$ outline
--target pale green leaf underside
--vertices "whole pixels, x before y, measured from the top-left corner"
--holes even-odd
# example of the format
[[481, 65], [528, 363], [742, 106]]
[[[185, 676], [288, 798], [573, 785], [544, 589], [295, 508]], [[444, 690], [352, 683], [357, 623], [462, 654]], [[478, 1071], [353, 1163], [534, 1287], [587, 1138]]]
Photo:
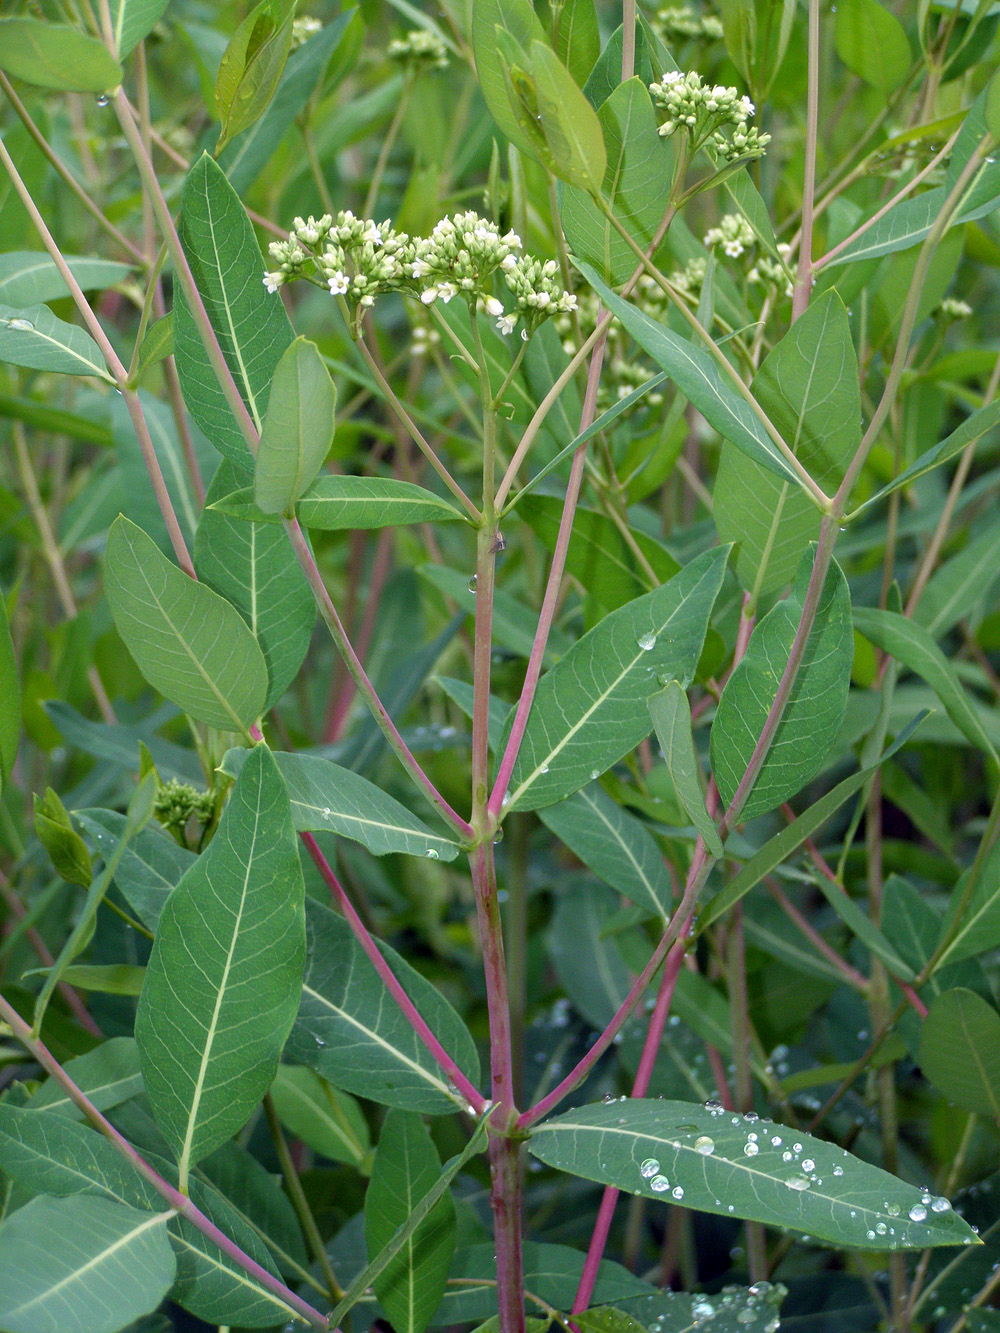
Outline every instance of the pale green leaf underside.
[[[59, 270], [50, 256], [42, 251], [11, 251], [0, 255], [0, 304], [17, 307], [32, 306], [70, 296], [69, 290]], [[94, 257], [62, 255], [77, 284], [86, 292], [110, 287], [126, 279], [132, 270], [129, 265]]]
[[[368, 780], [348, 769], [314, 756], [276, 752], [274, 757], [288, 789], [295, 828], [301, 831], [329, 830], [360, 843], [377, 856], [401, 852], [448, 861], [455, 859], [459, 850], [454, 842], [430, 830], [405, 807]], [[226, 753], [221, 768], [231, 776], [238, 776], [250, 751], [235, 749]]]
[[929, 1195], [832, 1145], [785, 1126], [688, 1103], [638, 1099], [583, 1107], [541, 1124], [528, 1143], [531, 1154], [560, 1169], [652, 1199], [682, 1202], [692, 1209], [789, 1228], [852, 1249], [893, 1250], [973, 1243], [975, 1234], [950, 1206], [937, 1212]]
[[[370, 529], [427, 522], [452, 521], [464, 517], [454, 506], [420, 486], [388, 478], [347, 475], [325, 475], [316, 479], [297, 502], [296, 514], [303, 527], [329, 531]], [[252, 519], [262, 522], [277, 522], [277, 516], [265, 514], [255, 503], [251, 488], [241, 488], [219, 498], [214, 504], [215, 509], [241, 519]]]
[[59, 319], [44, 305], [19, 307], [0, 304], [0, 361], [27, 368], [64, 374], [94, 376], [113, 384], [97, 345], [83, 329]]
[[[352, 934], [345, 919], [310, 899], [306, 904], [308, 959], [300, 1008], [286, 1048], [286, 1059], [309, 1066], [336, 1086], [379, 1103], [432, 1114], [446, 1114], [465, 1107], [464, 1099], [453, 1089], [408, 1022]], [[387, 945], [380, 949], [406, 992], [441, 1043], [474, 1085], [479, 1077], [478, 1054], [469, 1032], [446, 999]]]
[[161, 915], [137, 1012], [136, 1029], [147, 1093], [162, 1131], [176, 1154], [183, 1179], [192, 1165], [240, 1129], [272, 1081], [299, 1002], [304, 961], [303, 879], [286, 791], [270, 752], [260, 744], [249, 758], [232, 793], [215, 838], [172, 893]]
[[168, 1212], [147, 1213], [104, 1198], [80, 1196], [62, 1200], [38, 1197], [14, 1213], [0, 1229], [0, 1325], [9, 1333], [114, 1333], [128, 1323], [156, 1308], [173, 1282], [176, 1263], [167, 1235]]
[[651, 725], [646, 701], [660, 686], [660, 679], [678, 679], [686, 685], [692, 677], [704, 642], [708, 622], [724, 573], [727, 548], [719, 548], [698, 557], [665, 584], [611, 613], [574, 645], [540, 682], [509, 787], [509, 808], [533, 809], [554, 803], [603, 773], [650, 733]]
[[694, 826], [713, 855], [722, 856], [722, 844], [714, 822], [706, 806], [693, 742], [690, 706], [685, 691], [678, 681], [668, 683], [663, 692], [655, 695], [649, 700], [650, 715], [663, 756], [677, 795]]
[[370, 1146], [367, 1123], [357, 1102], [350, 1095], [333, 1088], [308, 1067], [281, 1064], [270, 1092], [278, 1117], [295, 1137], [330, 1160], [349, 1163], [358, 1169], [366, 1157]]
[[105, 589], [118, 631], [146, 679], [167, 698], [199, 720], [222, 729], [246, 731], [263, 709], [268, 687], [266, 663], [256, 640], [235, 608], [204, 584], [195, 582], [170, 562], [141, 529], [120, 516], [110, 528], [105, 561]]

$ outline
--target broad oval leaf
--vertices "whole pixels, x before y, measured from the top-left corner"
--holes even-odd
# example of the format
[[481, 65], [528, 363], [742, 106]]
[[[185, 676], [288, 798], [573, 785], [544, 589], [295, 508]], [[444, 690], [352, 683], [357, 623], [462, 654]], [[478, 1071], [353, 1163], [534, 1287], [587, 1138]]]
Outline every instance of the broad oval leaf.
[[[407, 1221], [422, 1198], [434, 1187], [440, 1175], [440, 1160], [429, 1134], [418, 1115], [397, 1109], [390, 1111], [384, 1120], [365, 1201], [365, 1233], [369, 1258], [374, 1260]], [[396, 1255], [373, 1280], [374, 1291], [399, 1333], [423, 1333], [440, 1303], [456, 1243], [455, 1207], [450, 1195], [446, 1192], [408, 1237]]]
[[614, 802], [598, 783], [590, 783], [567, 799], [541, 809], [540, 818], [582, 862], [609, 885], [638, 905], [649, 908], [664, 920], [669, 917], [672, 905], [673, 887], [660, 850], [645, 825]]
[[[803, 788], [819, 771], [836, 738], [845, 712], [854, 652], [849, 589], [840, 567], [832, 561], [825, 580], [811, 633], [797, 675], [770, 748], [739, 817], [743, 820], [773, 809]], [[752, 633], [745, 657], [736, 665], [724, 689], [712, 727], [710, 743], [713, 772], [726, 807], [730, 804], [744, 775], [773, 702], [801, 617], [812, 566], [812, 552], [804, 553], [793, 591], [761, 620]]]
[[[837, 293], [831, 290], [814, 299], [765, 359], [752, 384], [754, 395], [812, 478], [827, 494], [834, 494], [861, 439], [861, 405], [857, 362], [846, 308]], [[721, 541], [738, 543], [736, 570], [745, 588], [766, 595], [784, 587], [794, 576], [803, 551], [819, 534], [821, 516], [810, 498], [796, 485], [782, 481], [728, 441], [724, 446], [713, 493], [713, 515]]]
[[194, 542], [193, 558], [199, 578], [229, 601], [239, 611], [257, 641], [266, 662], [269, 683], [264, 706], [265, 711], [281, 698], [297, 675], [308, 651], [316, 619], [316, 601], [283, 528], [274, 522], [245, 522], [213, 507], [213, 500], [239, 484], [240, 475], [229, 459], [223, 459], [211, 483]]
[[253, 750], [234, 788], [215, 837], [171, 895], [161, 915], [136, 1016], [136, 1029], [146, 1089], [158, 1123], [178, 1158], [182, 1188], [191, 1166], [239, 1130], [272, 1081], [298, 1006], [305, 954], [302, 872], [285, 787], [271, 754], [262, 743]]
[[108, 372], [102, 354], [90, 335], [77, 326], [58, 319], [46, 305], [21, 307], [0, 305], [0, 361], [28, 368], [64, 374], [94, 376], [110, 383], [114, 382]]
[[[296, 516], [304, 527], [328, 531], [375, 529], [390, 526], [462, 519], [463, 515], [449, 502], [420, 486], [388, 478], [347, 475], [325, 475], [316, 479], [300, 498], [296, 507]], [[215, 510], [239, 519], [277, 523], [277, 516], [267, 513], [257, 504], [251, 488], [238, 488], [212, 502]]]
[[[264, 260], [242, 202], [219, 166], [205, 153], [190, 169], [183, 188], [180, 235], [199, 292], [237, 387], [258, 432], [262, 429], [274, 367], [295, 336], [279, 296], [268, 294], [263, 286]], [[217, 449], [245, 473], [252, 474], [254, 460], [212, 369], [193, 318], [178, 285], [175, 289], [174, 328], [175, 355], [184, 397], [192, 416]]]
[[[69, 289], [51, 257], [41, 251], [11, 251], [0, 255], [0, 302], [10, 306], [31, 306], [70, 296]], [[74, 278], [83, 291], [102, 290], [125, 280], [133, 270], [130, 265], [93, 257], [63, 255], [64, 259]]]
[[533, 41], [545, 41], [544, 30], [529, 0], [474, 0], [471, 11], [471, 37], [477, 74], [484, 99], [498, 127], [509, 140], [524, 152], [534, 155], [535, 145], [522, 129], [508, 99], [503, 59], [497, 37], [498, 28], [509, 36], [526, 54]]
[[906, 80], [912, 63], [912, 54], [906, 33], [899, 19], [875, 0], [847, 0], [836, 7], [835, 44], [838, 55], [845, 65], [867, 83], [888, 94]]
[[995, 1119], [1000, 1118], [1000, 1017], [994, 1007], [974, 992], [962, 987], [956, 987], [937, 996], [931, 1003], [920, 1031], [919, 1061], [922, 1072], [947, 1099], [970, 1110]]
[[116, 89], [122, 81], [122, 68], [98, 38], [87, 35], [68, 25], [49, 23], [27, 17], [0, 17], [0, 69], [12, 77], [36, 86], [66, 91], [102, 93]]
[[[302, 831], [328, 830], [361, 843], [377, 856], [401, 852], [449, 861], [458, 855], [458, 846], [451, 840], [431, 831], [404, 806], [367, 779], [330, 761], [313, 756], [276, 752], [274, 757], [288, 790], [295, 829]], [[224, 755], [222, 770], [232, 776], [239, 776], [251, 751], [235, 749]]]
[[731, 1114], [716, 1104], [627, 1099], [578, 1108], [541, 1124], [527, 1145], [533, 1156], [561, 1170], [652, 1199], [682, 1202], [686, 1208], [793, 1229], [853, 1249], [895, 1250], [975, 1243], [975, 1233], [949, 1205], [828, 1143], [759, 1118]]
[[160, 552], [155, 543], [138, 527], [120, 515], [110, 528], [105, 559], [105, 590], [118, 631], [146, 679], [166, 697], [197, 719], [218, 728], [246, 732], [263, 709], [268, 689], [267, 666], [260, 648], [238, 611], [210, 588], [188, 577]]
[[11, 1215], [0, 1229], [0, 1325], [10, 1333], [113, 1333], [158, 1306], [174, 1280], [176, 1263], [167, 1235], [168, 1212], [148, 1213], [105, 1198], [80, 1196], [67, 1199], [35, 1198]]
[[256, 502], [263, 512], [277, 515], [289, 510], [313, 482], [326, 459], [333, 441], [336, 390], [325, 364], [315, 344], [299, 336], [284, 352], [275, 369], [255, 465], [254, 490]]
[[596, 193], [601, 190], [607, 166], [607, 158], [600, 121], [572, 76], [546, 42], [535, 40], [531, 46], [531, 66], [541, 124], [557, 175], [569, 184]]
[[578, 641], [540, 682], [510, 782], [508, 809], [534, 809], [557, 802], [604, 772], [650, 733], [651, 725], [646, 701], [660, 686], [661, 677], [690, 682], [703, 646], [711, 612], [722, 582], [728, 548], [716, 548], [693, 561], [662, 586], [614, 611]]
[[[467, 1105], [451, 1085], [386, 990], [385, 985], [361, 949], [345, 919], [311, 899], [306, 902], [308, 958], [300, 1008], [285, 1053], [289, 1060], [309, 1066], [336, 1086], [379, 1103], [432, 1114], [447, 1114]], [[475, 1085], [479, 1077], [478, 1054], [469, 1032], [446, 999], [387, 945], [379, 948], [413, 1003], [450, 1056]]]

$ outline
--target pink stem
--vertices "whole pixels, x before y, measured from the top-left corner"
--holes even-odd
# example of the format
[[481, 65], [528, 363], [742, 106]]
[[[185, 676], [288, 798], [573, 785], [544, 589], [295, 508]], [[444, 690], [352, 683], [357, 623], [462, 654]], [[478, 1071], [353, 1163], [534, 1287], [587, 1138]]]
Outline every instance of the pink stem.
[[358, 942], [403, 1014], [434, 1059], [473, 1109], [476, 1115], [481, 1115], [488, 1104], [445, 1050], [418, 1011], [395, 976], [349, 899], [312, 834], [308, 832], [301, 832], [300, 837], [337, 902]]
[[77, 1086], [40, 1040], [33, 1037], [29, 1026], [9, 1003], [0, 996], [0, 1013], [18, 1038], [39, 1063], [64, 1090], [93, 1126], [101, 1132], [145, 1180], [155, 1189], [171, 1208], [186, 1219], [251, 1276], [314, 1328], [325, 1330], [329, 1327], [326, 1317], [303, 1300], [243, 1251], [198, 1209], [195, 1204], [151, 1167], [115, 1127], [110, 1123]]

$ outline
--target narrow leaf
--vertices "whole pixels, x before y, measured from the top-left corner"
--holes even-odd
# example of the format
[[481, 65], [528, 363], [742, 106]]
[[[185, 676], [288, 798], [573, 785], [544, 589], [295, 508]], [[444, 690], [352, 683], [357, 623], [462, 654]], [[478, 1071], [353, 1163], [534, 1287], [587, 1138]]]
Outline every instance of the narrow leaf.
[[[457, 857], [459, 849], [453, 841], [433, 832], [406, 808], [370, 781], [347, 769], [317, 757], [277, 752], [274, 756], [289, 793], [294, 824], [297, 830], [315, 831], [326, 829], [360, 842], [377, 856], [401, 852], [449, 861]], [[238, 776], [252, 751], [233, 749], [225, 755], [221, 768], [231, 776]]]
[[167, 1235], [168, 1212], [144, 1213], [107, 1199], [81, 1196], [60, 1200], [39, 1196], [15, 1212], [0, 1228], [0, 1325], [9, 1333], [117, 1333], [125, 1324], [156, 1308], [174, 1281], [176, 1262]]
[[148, 682], [187, 713], [210, 725], [246, 733], [263, 708], [268, 688], [266, 663], [257, 642], [236, 609], [205, 585], [194, 581], [170, 562], [142, 530], [120, 516], [109, 531], [105, 561], [105, 590], [119, 634]]
[[[296, 507], [297, 518], [304, 527], [328, 531], [374, 529], [390, 526], [456, 520], [464, 517], [452, 504], [420, 486], [392, 479], [351, 475], [324, 475], [313, 482], [303, 494]], [[236, 518], [277, 523], [277, 517], [266, 513], [255, 501], [253, 492], [247, 487], [222, 496], [214, 502], [214, 509]]]
[[[50, 256], [43, 251], [11, 251], [0, 255], [0, 302], [13, 307], [34, 306], [71, 295], [66, 282]], [[63, 254], [63, 258], [77, 283], [84, 292], [106, 289], [127, 279], [133, 270], [129, 265], [98, 258]]]
[[6, 598], [0, 588], [0, 792], [8, 782], [17, 756], [21, 723], [21, 691], [15, 654], [9, 626]]
[[[64, 1069], [98, 1110], [106, 1111], [139, 1095], [142, 1087], [138, 1048], [133, 1038], [117, 1037], [108, 1040], [94, 1050], [67, 1062]], [[49, 1078], [30, 1099], [27, 1105], [33, 1109], [44, 1109], [53, 1114], [78, 1119], [83, 1116], [61, 1085]]]
[[990, 1004], [974, 992], [961, 987], [956, 987], [937, 996], [932, 1002], [921, 1027], [919, 1061], [922, 1071], [947, 1099], [968, 1109], [996, 1120], [1000, 1119], [1000, 1016]]
[[284, 352], [275, 369], [255, 467], [254, 491], [256, 502], [264, 513], [281, 514], [290, 509], [313, 482], [325, 461], [333, 440], [336, 391], [325, 364], [315, 344], [299, 337]]
[[[405, 1226], [422, 1198], [433, 1188], [441, 1172], [437, 1151], [419, 1117], [409, 1111], [391, 1110], [384, 1120], [365, 1201], [365, 1234], [369, 1258], [376, 1259], [401, 1227]], [[373, 1284], [376, 1295], [399, 1333], [423, 1333], [434, 1314], [443, 1294], [456, 1240], [455, 1208], [449, 1193], [444, 1193], [418, 1226], [411, 1230], [391, 1261], [374, 1277]]]
[[[289, 1060], [309, 1066], [336, 1086], [379, 1103], [432, 1114], [446, 1114], [465, 1107], [465, 1100], [454, 1090], [386, 989], [385, 985], [355, 939], [345, 919], [311, 899], [306, 904], [307, 936], [307, 966], [300, 1007], [285, 1053]], [[416, 1008], [444, 1048], [473, 1083], [478, 1082], [479, 1068], [475, 1044], [458, 1015], [437, 989], [385, 944], [379, 949]]]
[[690, 682], [701, 652], [711, 612], [723, 578], [727, 549], [721, 547], [695, 559], [663, 586], [610, 614], [573, 646], [551, 671], [542, 677], [511, 779], [509, 808], [533, 809], [552, 804], [601, 774], [649, 734], [650, 724], [647, 702], [663, 677]]
[[[833, 560], [826, 575], [812, 629], [793, 687], [769, 750], [740, 816], [744, 820], [772, 809], [802, 789], [820, 771], [839, 730], [845, 712], [854, 653], [849, 590], [838, 564]], [[731, 674], [722, 695], [711, 732], [712, 767], [724, 805], [729, 806], [744, 775], [777, 692], [778, 685], [803, 613], [803, 604], [812, 568], [812, 550], [804, 553], [792, 593], [762, 619], [752, 633], [746, 654]]]
[[45, 305], [21, 307], [0, 305], [0, 361], [27, 368], [73, 375], [94, 376], [113, 384], [97, 345], [83, 329], [58, 319]]
[[722, 844], [714, 822], [706, 807], [693, 741], [690, 707], [686, 692], [679, 682], [671, 681], [663, 692], [655, 695], [649, 701], [649, 710], [658, 741], [678, 798], [713, 856], [721, 857]]
[[279, 1066], [278, 1073], [270, 1093], [280, 1120], [292, 1134], [324, 1157], [360, 1168], [366, 1162], [370, 1149], [368, 1126], [360, 1107], [353, 1097], [336, 1089], [308, 1068], [283, 1064]]
[[250, 756], [231, 795], [215, 838], [176, 887], [161, 916], [135, 1021], [147, 1092], [159, 1125], [178, 1158], [182, 1183], [195, 1163], [240, 1129], [272, 1081], [299, 1002], [304, 958], [303, 880], [286, 791], [270, 752], [259, 744]]
[[528, 1142], [531, 1154], [559, 1169], [648, 1198], [684, 1202], [684, 1207], [791, 1229], [853, 1249], [895, 1250], [976, 1243], [975, 1233], [949, 1205], [824, 1141], [753, 1116], [731, 1115], [718, 1105], [640, 1099], [581, 1107], [543, 1123]]

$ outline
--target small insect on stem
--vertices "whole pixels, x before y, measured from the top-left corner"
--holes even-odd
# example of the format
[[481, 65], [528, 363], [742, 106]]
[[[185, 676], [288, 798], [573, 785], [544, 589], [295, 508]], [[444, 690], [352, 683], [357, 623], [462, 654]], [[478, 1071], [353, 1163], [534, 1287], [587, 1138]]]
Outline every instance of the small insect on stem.
[[506, 546], [505, 538], [502, 533], [498, 530], [495, 535], [490, 554], [494, 555], [504, 551]]

